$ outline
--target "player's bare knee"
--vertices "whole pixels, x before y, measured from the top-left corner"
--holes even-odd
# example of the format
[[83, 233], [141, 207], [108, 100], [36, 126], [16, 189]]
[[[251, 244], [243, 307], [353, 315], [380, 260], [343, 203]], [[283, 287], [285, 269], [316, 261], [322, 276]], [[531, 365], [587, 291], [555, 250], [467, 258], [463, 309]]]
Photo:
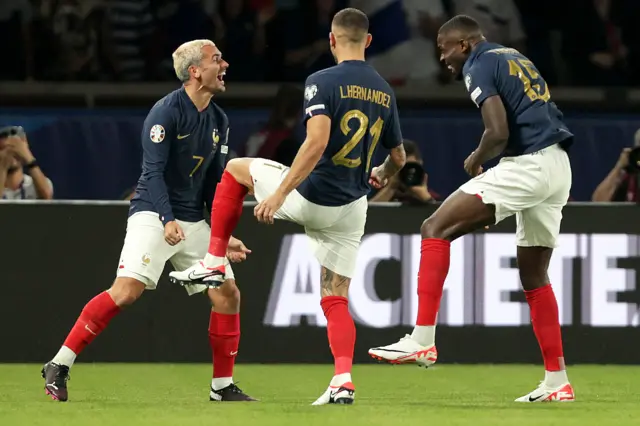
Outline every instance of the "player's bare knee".
[[332, 296], [348, 297], [348, 291], [351, 279], [336, 273], [323, 266], [321, 269], [321, 297]]
[[145, 284], [133, 278], [127, 277], [118, 277], [114, 282], [112, 286], [108, 291], [115, 303], [120, 307], [124, 307], [133, 304], [142, 294], [145, 288]]
[[429, 216], [422, 224], [420, 229], [422, 238], [424, 239], [428, 238], [447, 239], [449, 237], [446, 233], [444, 228], [439, 224], [437, 218], [433, 216]]
[[253, 159], [251, 158], [236, 158], [229, 161], [226, 166], [225, 170], [229, 173], [235, 178], [237, 182], [249, 188], [252, 187], [252, 179], [250, 173], [250, 166]]

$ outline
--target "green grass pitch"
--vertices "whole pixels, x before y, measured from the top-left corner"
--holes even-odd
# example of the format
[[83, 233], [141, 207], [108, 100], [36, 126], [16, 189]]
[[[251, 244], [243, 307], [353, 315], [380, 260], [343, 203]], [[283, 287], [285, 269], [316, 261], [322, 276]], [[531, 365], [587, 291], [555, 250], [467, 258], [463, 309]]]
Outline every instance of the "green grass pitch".
[[576, 391], [577, 401], [573, 403], [539, 404], [519, 404], [511, 401], [536, 387], [543, 374], [542, 367], [516, 365], [502, 366], [490, 365], [468, 366], [442, 364], [426, 370], [413, 366], [359, 365], [354, 368], [353, 375], [357, 390], [355, 406], [309, 406], [325, 390], [332, 375], [332, 365], [237, 365], [235, 377], [241, 388], [262, 401], [254, 403], [209, 403], [208, 396], [211, 366], [202, 364], [80, 364], [71, 369], [70, 401], [64, 403], [54, 402], [44, 394], [39, 365], [0, 364], [0, 425], [94, 426], [162, 425], [181, 426], [200, 425], [241, 426], [276, 425], [313, 426], [317, 425], [372, 426], [436, 425], [511, 426], [540, 425], [545, 426], [640, 425], [640, 367], [606, 366], [577, 366], [569, 368], [569, 375]]

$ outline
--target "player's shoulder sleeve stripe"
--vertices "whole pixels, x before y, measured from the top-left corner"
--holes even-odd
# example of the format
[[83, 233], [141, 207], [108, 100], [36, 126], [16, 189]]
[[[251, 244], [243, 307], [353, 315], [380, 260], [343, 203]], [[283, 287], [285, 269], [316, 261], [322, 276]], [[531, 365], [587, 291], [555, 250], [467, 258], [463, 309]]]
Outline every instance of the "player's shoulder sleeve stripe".
[[324, 104], [315, 104], [317, 105], [308, 106], [310, 107], [306, 108], [305, 113], [307, 115], [312, 115], [313, 111], [320, 110], [325, 110], [326, 108]]

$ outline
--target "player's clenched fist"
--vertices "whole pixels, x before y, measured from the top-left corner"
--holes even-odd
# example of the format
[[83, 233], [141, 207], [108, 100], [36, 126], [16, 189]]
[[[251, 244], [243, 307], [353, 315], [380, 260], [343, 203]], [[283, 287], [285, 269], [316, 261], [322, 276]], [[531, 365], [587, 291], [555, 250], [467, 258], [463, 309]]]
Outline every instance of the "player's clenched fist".
[[389, 179], [383, 175], [382, 171], [382, 167], [378, 166], [373, 168], [370, 175], [369, 184], [376, 189], [380, 189], [384, 187], [388, 184]]
[[165, 240], [169, 245], [173, 246], [177, 244], [181, 241], [185, 239], [184, 233], [178, 223], [174, 221], [171, 221], [166, 224], [164, 228], [164, 236]]
[[246, 247], [242, 241], [232, 236], [230, 238], [227, 250], [226, 255], [230, 262], [237, 263], [246, 260], [247, 254], [251, 254], [251, 250]]

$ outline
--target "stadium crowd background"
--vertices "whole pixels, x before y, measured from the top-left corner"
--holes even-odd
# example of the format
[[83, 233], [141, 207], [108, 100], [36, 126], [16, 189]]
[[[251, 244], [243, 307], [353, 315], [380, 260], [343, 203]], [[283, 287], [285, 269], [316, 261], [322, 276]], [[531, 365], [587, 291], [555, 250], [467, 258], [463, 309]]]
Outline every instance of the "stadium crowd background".
[[[460, 83], [454, 81], [438, 61], [434, 38], [440, 25], [454, 14], [465, 13], [479, 20], [488, 39], [522, 50], [537, 65], [580, 142], [593, 144], [574, 161], [574, 200], [635, 201], [639, 197], [632, 191], [619, 191], [618, 198], [595, 191], [611, 170], [618, 177], [626, 162], [621, 150], [634, 144], [634, 135], [640, 124], [625, 103], [614, 115], [586, 116], [578, 99], [568, 104], [554, 94], [557, 87], [608, 88], [602, 103], [590, 102], [591, 110], [603, 111], [637, 84], [640, 67], [640, 33], [636, 24], [640, 15], [640, 3], [632, 0], [569, 0], [565, 1], [483, 0], [4, 0], [0, 5], [0, 39], [12, 42], [0, 44], [3, 60], [0, 81], [21, 83], [26, 89], [39, 83], [109, 83], [115, 92], [129, 90], [123, 85], [162, 83], [177, 86], [171, 63], [171, 52], [184, 41], [200, 38], [214, 39], [231, 65], [226, 79], [231, 98], [248, 84], [278, 85], [280, 89], [254, 103], [249, 96], [231, 111], [232, 149], [239, 155], [262, 156], [289, 164], [304, 134], [299, 125], [302, 83], [308, 74], [333, 64], [327, 40], [330, 20], [336, 10], [346, 6], [358, 7], [369, 15], [374, 42], [368, 50], [368, 60], [398, 90], [405, 137], [416, 142], [416, 159], [427, 171], [418, 196], [407, 196], [407, 188], [375, 199], [380, 202], [393, 199], [426, 202], [444, 197], [465, 180], [461, 161], [478, 140], [479, 118]], [[105, 150], [104, 130], [95, 126], [65, 137], [52, 121], [77, 119], [74, 125], [84, 126], [76, 111], [48, 109], [49, 118], [43, 118], [41, 107], [59, 107], [56, 95], [41, 88], [38, 102], [25, 93], [18, 109], [2, 95], [5, 88], [19, 87], [0, 83], [0, 125], [24, 125], [38, 162], [54, 184], [56, 198], [118, 199], [127, 196], [139, 170], [139, 126], [148, 108], [164, 93], [160, 90], [142, 101], [122, 98], [114, 106], [121, 110], [136, 105], [136, 123], [120, 121], [112, 110], [93, 110], [90, 117], [111, 120], [118, 129], [109, 135], [110, 155], [106, 159], [96, 147]], [[420, 93], [456, 88], [458, 101], [470, 111], [451, 111], [447, 97], [419, 99]], [[109, 172], [96, 178], [96, 156]], [[70, 148], [69, 139], [84, 138], [86, 146]], [[402, 93], [410, 92], [415, 96], [408, 108]], [[441, 122], [426, 125], [425, 118]], [[120, 176], [113, 175], [117, 163]], [[223, 96], [219, 103], [228, 109]]]

